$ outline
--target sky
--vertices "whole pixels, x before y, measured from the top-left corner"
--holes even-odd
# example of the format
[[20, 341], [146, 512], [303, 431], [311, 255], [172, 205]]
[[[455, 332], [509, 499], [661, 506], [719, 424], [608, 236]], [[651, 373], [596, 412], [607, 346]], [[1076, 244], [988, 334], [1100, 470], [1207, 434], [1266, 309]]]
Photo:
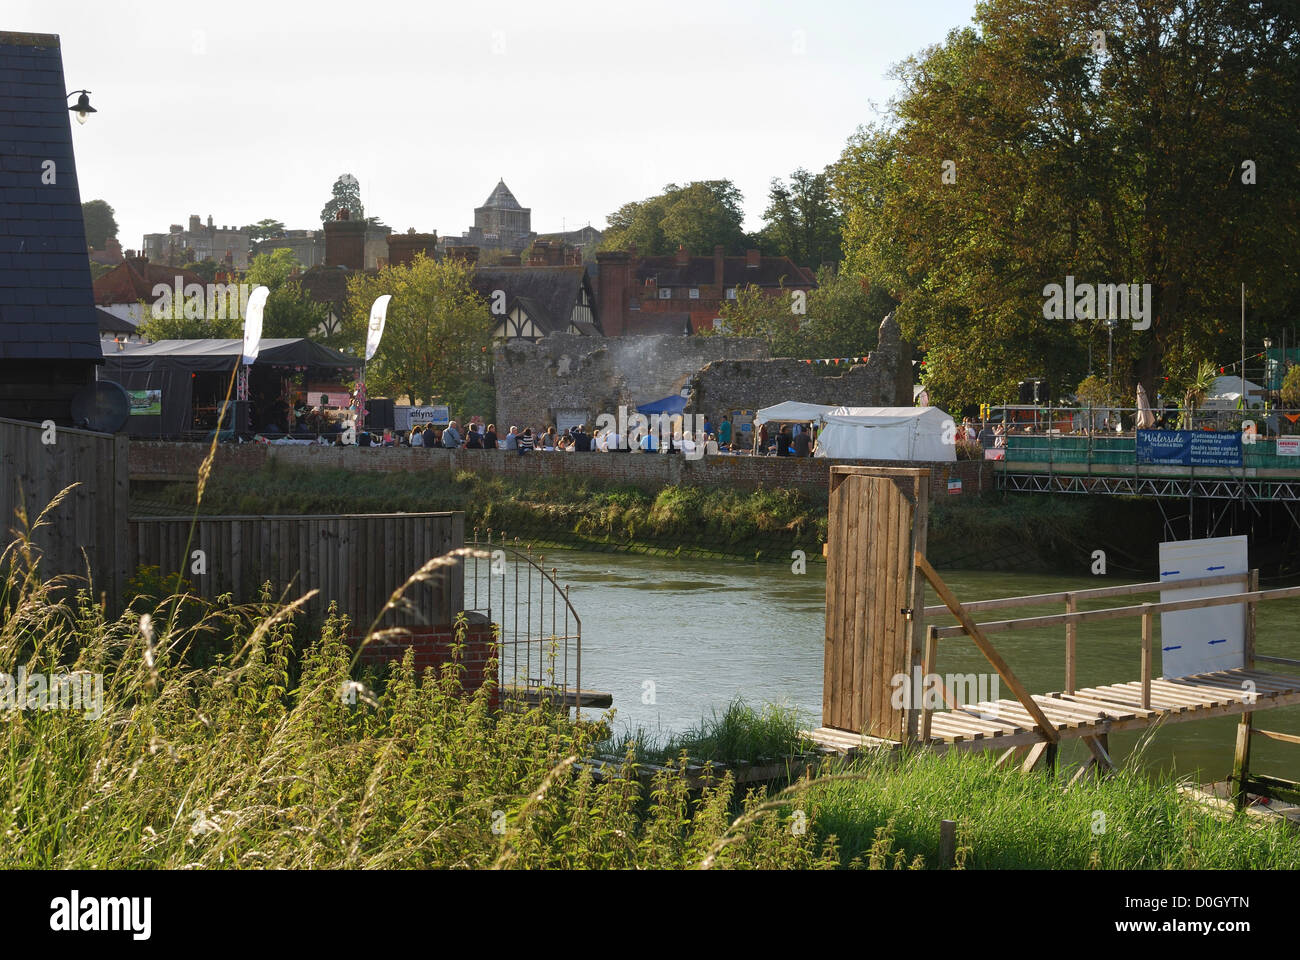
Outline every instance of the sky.
[[366, 212], [396, 229], [458, 236], [473, 223], [473, 213], [503, 177], [540, 233], [596, 225], [624, 203], [658, 194], [667, 183], [730, 178], [744, 194], [747, 230], [760, 227], [770, 181], [802, 167], [817, 171], [836, 159], [857, 126], [878, 119], [896, 90], [889, 68], [971, 21], [975, 0], [748, 2], [740, 0], [665, 0], [655, 3], [478, 0], [458, 3], [227, 2], [219, 7], [143, 0], [83, 4], [64, 0], [6, 0], [0, 30], [60, 34], [67, 90], [87, 89], [98, 112], [73, 129], [82, 200], [105, 198], [115, 209], [123, 248], [139, 249], [143, 233], [163, 231], [195, 214], [233, 227], [272, 217], [297, 230], [316, 228], [335, 179], [346, 171], [359, 179]]

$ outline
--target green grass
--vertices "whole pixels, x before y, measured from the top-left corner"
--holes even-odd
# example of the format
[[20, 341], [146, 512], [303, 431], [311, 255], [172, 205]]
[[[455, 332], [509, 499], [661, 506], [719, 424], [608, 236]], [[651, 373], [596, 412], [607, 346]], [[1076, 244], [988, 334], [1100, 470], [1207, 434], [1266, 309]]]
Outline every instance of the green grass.
[[642, 728], [622, 733], [599, 744], [597, 748], [600, 753], [634, 757], [638, 762], [659, 764], [686, 754], [696, 763], [711, 761], [725, 764], [791, 757], [806, 747], [799, 735], [802, 725], [796, 709], [770, 704], [757, 709], [738, 699], [731, 702], [719, 716], [716, 712], [685, 732], [667, 734]]
[[[786, 709], [735, 704], [690, 732], [640, 747], [620, 740], [629, 759], [621, 774], [597, 781], [577, 762], [609, 748], [608, 728], [544, 709], [498, 711], [491, 708], [492, 678], [469, 694], [458, 660], [418, 676], [410, 655], [377, 677], [359, 673], [344, 623], [333, 618], [311, 633], [296, 625], [293, 607], [162, 597], [113, 619], [85, 593], [69, 596], [41, 577], [37, 554], [24, 536], [0, 553], [0, 671], [77, 669], [104, 675], [104, 712], [97, 719], [65, 710], [4, 710], [0, 725], [0, 868], [694, 868], [935, 867], [940, 819], [957, 820], [961, 867], [1300, 869], [1300, 841], [1290, 825], [1212, 816], [1180, 798], [1174, 783], [1127, 770], [1110, 779], [1065, 789], [1065, 780], [994, 769], [988, 756], [922, 754], [897, 761], [869, 757], [801, 781], [771, 799], [763, 790], [737, 791], [730, 773], [700, 792], [689, 788], [681, 757], [645, 786], [632, 773], [637, 754], [730, 760], [789, 754], [798, 720]], [[437, 559], [412, 578], [412, 583], [437, 575]], [[201, 639], [204, 657], [190, 656]]]
[[[489, 531], [537, 544], [708, 558], [736, 558], [790, 563], [791, 550], [802, 549], [813, 563], [820, 561], [827, 523], [827, 495], [773, 487], [755, 490], [678, 486], [650, 492], [635, 487], [568, 478], [509, 478], [471, 471], [444, 472], [356, 473], [340, 470], [286, 470], [273, 459], [255, 473], [215, 472], [206, 489], [202, 512], [216, 514], [281, 514], [466, 511], [468, 531]], [[996, 547], [998, 565], [1015, 564], [1034, 570], [1056, 569], [1065, 557], [1085, 556], [1100, 545], [1119, 558], [1157, 542], [1142, 507], [1104, 499], [1015, 496], [936, 497], [931, 508], [927, 552], [939, 566], [981, 566]], [[193, 509], [193, 486], [177, 483], [133, 504], [135, 514], [164, 512], [189, 516]], [[1107, 530], [1106, 540], [1122, 542], [1098, 542], [1098, 530]]]
[[1069, 770], [1055, 777], [995, 769], [987, 756], [953, 753], [941, 757], [922, 752], [897, 762], [866, 758], [846, 768], [856, 779], [836, 780], [828, 773], [785, 809], [804, 808], [820, 836], [835, 835], [846, 863], [859, 856], [868, 860], [883, 834], [891, 840], [890, 865], [901, 853], [905, 864], [919, 856], [931, 867], [938, 861], [939, 820], [955, 819], [965, 867], [983, 869], [1018, 868], [1157, 870], [1164, 869], [1295, 869], [1300, 866], [1300, 832], [1279, 820], [1262, 824], [1243, 815], [1228, 821], [1181, 798], [1173, 780], [1153, 780], [1130, 764], [1106, 780], [1087, 779], [1066, 790]]

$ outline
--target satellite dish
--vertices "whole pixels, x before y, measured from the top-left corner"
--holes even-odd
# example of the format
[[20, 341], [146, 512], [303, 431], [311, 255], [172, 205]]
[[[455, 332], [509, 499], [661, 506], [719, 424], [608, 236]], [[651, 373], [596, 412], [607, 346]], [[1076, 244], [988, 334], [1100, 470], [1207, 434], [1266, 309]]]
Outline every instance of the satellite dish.
[[71, 404], [71, 412], [74, 426], [105, 433], [118, 433], [125, 425], [130, 413], [130, 399], [122, 386], [113, 381], [101, 380], [85, 386], [74, 395]]

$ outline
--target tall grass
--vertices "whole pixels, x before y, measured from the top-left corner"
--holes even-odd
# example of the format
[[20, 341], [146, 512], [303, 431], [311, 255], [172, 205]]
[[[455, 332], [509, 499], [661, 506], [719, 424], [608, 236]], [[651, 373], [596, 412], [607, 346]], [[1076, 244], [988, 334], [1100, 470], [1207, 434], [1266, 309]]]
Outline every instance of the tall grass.
[[[1065, 790], [1061, 781], [994, 769], [985, 757], [921, 755], [896, 762], [869, 758], [798, 783], [771, 799], [761, 789], [739, 795], [730, 772], [700, 792], [690, 789], [681, 756], [644, 787], [632, 773], [637, 749], [626, 743], [624, 774], [597, 781], [578, 761], [601, 750], [605, 729], [544, 708], [495, 711], [493, 667], [473, 694], [466, 691], [458, 646], [442, 669], [418, 675], [410, 652], [375, 679], [357, 673], [346, 622], [333, 616], [311, 636], [299, 635], [297, 603], [214, 604], [180, 595], [111, 619], [85, 592], [69, 597], [41, 575], [38, 557], [24, 529], [0, 557], [0, 671], [82, 670], [104, 674], [104, 710], [97, 720], [63, 709], [0, 712], [0, 868], [687, 868], [936, 867], [938, 819], [957, 819], [964, 867], [1300, 868], [1300, 843], [1288, 826], [1215, 818], [1180, 800], [1173, 784], [1131, 773]], [[792, 715], [734, 705], [723, 716], [665, 745], [696, 760], [790, 749]], [[189, 654], [201, 636], [215, 654], [196, 665]], [[199, 615], [171, 618], [170, 611], [197, 602]]]
[[666, 733], [641, 728], [620, 733], [598, 744], [599, 752], [620, 756], [631, 755], [637, 762], [658, 764], [685, 754], [695, 763], [712, 762], [721, 764], [750, 763], [765, 759], [789, 758], [809, 746], [800, 736], [801, 725], [797, 709], [771, 704], [756, 709], [740, 698], [730, 702], [720, 715], [716, 712], [684, 732]]

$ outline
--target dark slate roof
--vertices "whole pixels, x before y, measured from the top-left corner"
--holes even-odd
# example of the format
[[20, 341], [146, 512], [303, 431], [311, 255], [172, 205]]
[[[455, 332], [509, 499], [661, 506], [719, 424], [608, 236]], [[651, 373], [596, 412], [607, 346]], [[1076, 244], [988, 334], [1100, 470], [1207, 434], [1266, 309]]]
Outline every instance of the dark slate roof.
[[[756, 284], [762, 286], [776, 286], [783, 282], [785, 286], [816, 287], [812, 272], [799, 267], [786, 256], [761, 256], [757, 268], [748, 268], [745, 256], [724, 257], [723, 270], [723, 286], [738, 286]], [[683, 264], [678, 263], [676, 255], [639, 258], [636, 267], [636, 278], [643, 283], [646, 279], [655, 278], [658, 285], [667, 287], [712, 285], [716, 277], [713, 256], [692, 256]]]
[[95, 310], [98, 320], [98, 326], [101, 334], [109, 334], [124, 333], [133, 334], [137, 332], [137, 326], [133, 321], [118, 316], [96, 306]]
[[345, 303], [348, 297], [347, 282], [353, 271], [343, 266], [328, 266], [318, 265], [307, 270], [298, 277], [301, 288], [310, 299], [317, 302], [339, 304]]
[[[102, 357], [86, 244], [58, 36], [0, 32], [0, 360], [33, 358], [97, 360]], [[55, 183], [42, 183], [45, 161], [54, 161]]]
[[522, 207], [506, 185], [501, 178], [481, 209], [487, 208], [509, 210], [522, 210]]
[[627, 316], [624, 334], [641, 336], [652, 335], [690, 335], [692, 330], [689, 312], [630, 311]]
[[[579, 303], [581, 291], [585, 283], [590, 290], [590, 283], [584, 265], [564, 266], [479, 267], [471, 283], [478, 293], [490, 302], [496, 289], [505, 291], [507, 312], [517, 304], [521, 305], [533, 321], [547, 333], [556, 331], [563, 332], [568, 329], [574, 306]], [[596, 313], [594, 294], [591, 299], [592, 313]]]

